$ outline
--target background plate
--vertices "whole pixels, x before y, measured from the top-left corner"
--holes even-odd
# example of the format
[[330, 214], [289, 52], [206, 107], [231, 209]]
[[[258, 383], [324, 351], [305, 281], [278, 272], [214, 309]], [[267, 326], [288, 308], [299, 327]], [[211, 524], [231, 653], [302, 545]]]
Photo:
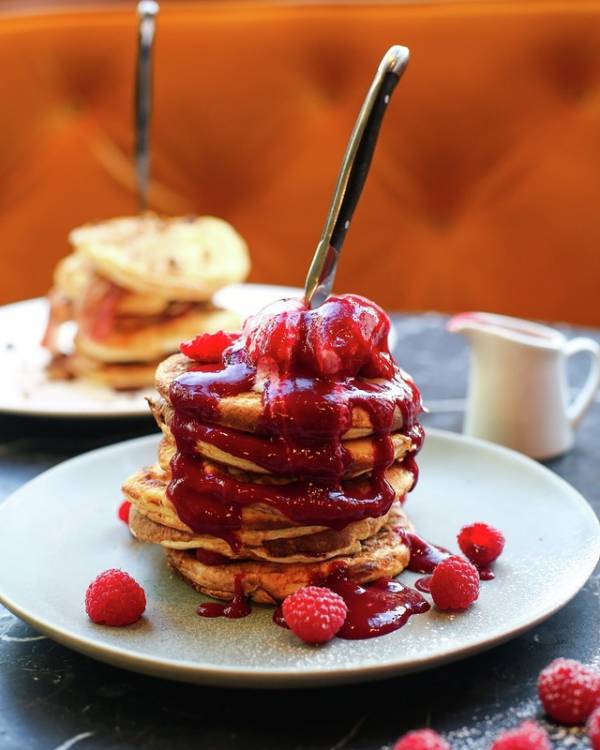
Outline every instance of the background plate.
[[[481, 519], [502, 528], [507, 538], [505, 553], [495, 567], [497, 580], [483, 584], [479, 602], [465, 614], [451, 616], [435, 611], [412, 618], [407, 626], [393, 634], [365, 641], [336, 640], [319, 649], [302, 644], [291, 633], [271, 624], [272, 608], [255, 606], [252, 616], [241, 620], [201, 619], [194, 612], [202, 597], [168, 571], [160, 549], [135, 542], [115, 515], [120, 501], [120, 484], [127, 475], [154, 458], [159, 436], [141, 438], [94, 451], [61, 464], [28, 483], [0, 506], [0, 602], [42, 632], [64, 644], [89, 655], [129, 669], [180, 680], [210, 684], [263, 687], [313, 685], [369, 679], [427, 668], [481, 651], [517, 635], [560, 609], [581, 587], [593, 570], [600, 553], [599, 522], [583, 497], [561, 479], [537, 463], [501, 447], [430, 429], [421, 456], [421, 481], [406, 506], [419, 532], [432, 541], [456, 550], [455, 536], [461, 525]], [[131, 573], [145, 588], [149, 605], [143, 621], [122, 630], [92, 625], [82, 608], [86, 586], [97, 574], [110, 567], [120, 567]], [[400, 579], [410, 584], [417, 576], [405, 572]]]
[[[97, 385], [76, 381], [51, 381], [46, 377], [45, 368], [49, 360], [49, 354], [40, 344], [45, 329], [48, 313], [48, 305], [45, 298], [38, 298], [0, 307], [0, 412], [49, 417], [129, 417], [150, 416], [145, 398], [152, 393], [151, 389], [121, 392]], [[220, 290], [214, 297], [217, 304], [238, 313], [243, 320], [269, 303], [285, 297], [302, 296], [303, 290], [296, 287], [256, 284], [234, 284]], [[396, 338], [393, 329], [390, 333], [390, 348], [394, 346]]]

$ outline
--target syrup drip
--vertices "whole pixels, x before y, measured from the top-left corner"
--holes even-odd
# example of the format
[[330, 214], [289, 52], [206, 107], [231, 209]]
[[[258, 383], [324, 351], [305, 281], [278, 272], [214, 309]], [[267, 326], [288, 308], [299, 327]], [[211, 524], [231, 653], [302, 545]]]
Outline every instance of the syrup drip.
[[195, 558], [200, 562], [206, 565], [213, 566], [226, 564], [232, 561], [227, 557], [219, 553], [199, 548], [194, 549], [195, 554]]
[[[414, 572], [431, 574], [442, 561], [450, 557], [451, 553], [443, 548], [431, 544], [418, 535], [403, 530], [398, 532], [409, 547], [411, 555], [407, 569]], [[481, 567], [476, 565], [480, 580], [487, 581], [495, 579], [495, 575], [491, 567]], [[431, 575], [427, 575], [416, 581], [415, 586], [419, 591], [430, 593]]]
[[288, 518], [299, 524], [324, 526], [339, 530], [352, 522], [383, 515], [389, 510], [395, 497], [393, 488], [380, 473], [369, 479], [359, 479], [346, 483], [344, 488], [338, 483], [299, 481], [281, 485], [271, 485], [242, 482], [219, 470], [207, 470], [202, 459], [179, 453], [172, 459], [171, 468], [174, 478], [166, 492], [174, 504], [180, 519], [197, 533], [217, 536], [231, 540], [233, 533], [241, 528], [243, 506], [264, 503], [276, 508]]
[[448, 550], [431, 544], [421, 537], [416, 534], [403, 530], [399, 530], [398, 533], [410, 550], [410, 559], [407, 568], [411, 572], [430, 574], [438, 564], [452, 555]]
[[284, 628], [289, 629], [289, 627], [284, 617], [283, 612], [282, 605], [279, 605], [274, 611], [272, 617], [273, 623], [279, 626]]
[[[196, 443], [202, 441], [238, 458], [247, 460], [274, 474], [288, 474], [327, 479], [339, 479], [350, 467], [351, 457], [341, 444], [337, 445], [324, 441], [310, 443], [277, 436], [266, 438], [222, 427], [205, 424], [181, 414], [174, 414], [170, 424], [170, 428], [181, 450], [193, 455]], [[384, 456], [383, 466], [388, 462]]]
[[224, 617], [230, 619], [239, 619], [247, 616], [251, 614], [251, 608], [244, 594], [242, 582], [242, 575], [235, 576], [235, 586], [233, 599], [229, 603], [207, 602], [199, 605], [196, 612], [199, 616], [212, 618], [217, 617]]
[[495, 574], [491, 568], [487, 567], [483, 567], [475, 566], [478, 568], [480, 580], [489, 581], [495, 579]]

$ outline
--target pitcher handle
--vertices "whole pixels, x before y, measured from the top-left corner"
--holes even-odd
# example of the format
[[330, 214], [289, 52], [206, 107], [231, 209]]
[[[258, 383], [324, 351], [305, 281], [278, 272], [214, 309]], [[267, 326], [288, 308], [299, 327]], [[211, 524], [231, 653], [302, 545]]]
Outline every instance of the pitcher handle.
[[600, 382], [600, 346], [594, 339], [583, 337], [577, 337], [567, 342], [564, 351], [566, 356], [569, 357], [581, 352], [585, 352], [591, 355], [591, 367], [587, 379], [576, 396], [567, 409], [567, 416], [572, 427], [575, 428], [592, 403]]

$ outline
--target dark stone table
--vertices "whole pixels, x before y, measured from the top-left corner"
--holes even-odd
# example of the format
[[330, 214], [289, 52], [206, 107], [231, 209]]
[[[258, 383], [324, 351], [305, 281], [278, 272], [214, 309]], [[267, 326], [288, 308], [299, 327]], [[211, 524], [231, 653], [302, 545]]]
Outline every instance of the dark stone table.
[[[84, 750], [121, 748], [229, 750], [234, 747], [246, 750], [371, 750], [390, 747], [397, 736], [409, 729], [429, 725], [446, 734], [456, 750], [484, 749], [498, 729], [541, 714], [535, 698], [535, 680], [540, 669], [556, 655], [571, 656], [600, 665], [600, 575], [599, 570], [570, 604], [545, 623], [509, 643], [481, 655], [425, 673], [369, 684], [298, 691], [243, 691], [197, 687], [136, 675], [94, 661], [43, 638], [0, 606], [0, 750]], [[59, 421], [7, 417], [0, 420], [3, 437], [0, 447], [0, 497], [4, 497], [38, 473], [78, 453], [155, 430], [152, 421]], [[463, 400], [466, 389], [468, 358], [464, 339], [446, 333], [442, 315], [395, 316], [399, 338], [396, 353], [403, 367], [415, 376], [431, 409], [425, 424], [457, 431], [461, 428]], [[575, 450], [548, 465], [580, 490], [600, 513], [600, 403], [595, 403], [579, 429]], [[576, 749], [588, 747], [580, 731], [550, 727], [555, 747]], [[574, 362], [573, 383], [581, 378], [582, 363]], [[35, 555], [35, 549], [24, 549], [24, 554]]]

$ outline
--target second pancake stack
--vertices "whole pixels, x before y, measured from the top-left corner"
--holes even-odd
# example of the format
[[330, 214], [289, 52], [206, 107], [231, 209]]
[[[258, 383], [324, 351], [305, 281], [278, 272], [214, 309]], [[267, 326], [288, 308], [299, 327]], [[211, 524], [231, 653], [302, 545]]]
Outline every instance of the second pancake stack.
[[[191, 356], [175, 355], [158, 366], [156, 382], [159, 395], [151, 405], [163, 433], [157, 463], [131, 476], [122, 489], [131, 502], [130, 527], [136, 538], [165, 546], [169, 564], [201, 592], [229, 600], [238, 586], [255, 601], [273, 603], [342, 565], [352, 579], [360, 583], [399, 573], [408, 563], [409, 551], [399, 530], [409, 525], [401, 503], [416, 481], [415, 455], [422, 442], [422, 430], [417, 420], [421, 407], [420, 396], [411, 379], [396, 367], [387, 350], [388, 319], [375, 305], [355, 296], [329, 300], [316, 315], [299, 309], [296, 301], [266, 311], [246, 323], [242, 337], [200, 337], [184, 350]], [[336, 337], [336, 326], [347, 333]]]
[[[236, 315], [213, 305], [210, 298], [222, 286], [245, 279], [250, 264], [245, 243], [229, 224], [215, 217], [163, 218], [147, 213], [143, 216], [119, 218], [74, 229], [69, 237], [74, 251], [59, 263], [54, 274], [54, 286], [50, 294], [51, 312], [44, 343], [53, 356], [49, 371], [54, 378], [78, 377], [118, 389], [132, 389], [152, 385], [156, 367], [161, 359], [177, 350], [180, 341], [201, 332], [214, 332], [224, 328], [237, 329], [240, 323]], [[68, 321], [76, 327], [74, 344], [61, 345], [60, 327]]]

